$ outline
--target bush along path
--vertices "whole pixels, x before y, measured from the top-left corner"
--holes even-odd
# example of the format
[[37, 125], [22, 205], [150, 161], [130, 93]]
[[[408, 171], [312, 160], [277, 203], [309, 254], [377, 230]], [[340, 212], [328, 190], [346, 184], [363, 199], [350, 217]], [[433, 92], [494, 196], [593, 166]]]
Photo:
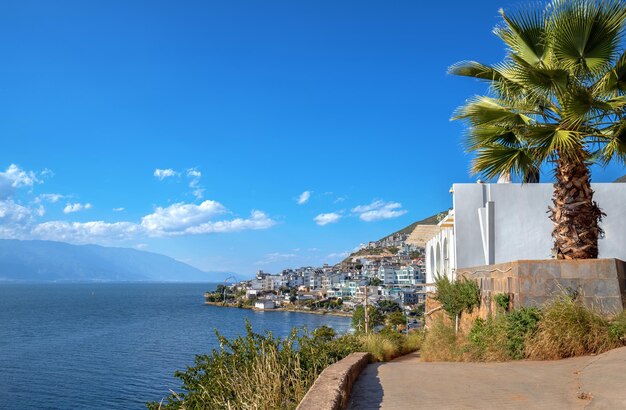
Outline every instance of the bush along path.
[[245, 335], [229, 340], [217, 334], [222, 348], [214, 349], [211, 353], [196, 356], [195, 365], [175, 374], [182, 382], [180, 392], [174, 392], [162, 401], [148, 403], [148, 409], [295, 409], [321, 372], [327, 367], [354, 352], [370, 352], [376, 361], [389, 360], [418, 349], [423, 339], [423, 332], [415, 332], [407, 335], [395, 332], [388, 327], [378, 334], [349, 334], [338, 336], [332, 328], [323, 326], [312, 331], [294, 328], [289, 336], [281, 339], [269, 333], [261, 334], [254, 333], [248, 322]]

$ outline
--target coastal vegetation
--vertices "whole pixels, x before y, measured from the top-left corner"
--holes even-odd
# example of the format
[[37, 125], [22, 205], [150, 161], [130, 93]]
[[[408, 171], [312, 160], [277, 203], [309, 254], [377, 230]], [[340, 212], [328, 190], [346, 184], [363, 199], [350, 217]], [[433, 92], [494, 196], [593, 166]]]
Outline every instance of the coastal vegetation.
[[439, 317], [429, 328], [421, 349], [421, 358], [426, 361], [503, 361], [524, 359], [549, 360], [592, 354], [597, 354], [626, 345], [626, 313], [621, 313], [612, 317], [608, 317], [583, 304], [577, 295], [564, 294], [541, 307], [526, 307], [509, 311], [500, 308], [495, 316], [484, 320], [479, 318], [474, 321], [470, 329], [456, 333], [452, 322]]
[[493, 31], [506, 45], [507, 54], [504, 61], [492, 66], [473, 61], [464, 61], [451, 66], [449, 73], [480, 79], [489, 83], [489, 95], [474, 97], [456, 112], [454, 119], [463, 120], [469, 125], [465, 144], [468, 151], [477, 153], [471, 166], [474, 172], [491, 178], [516, 174], [525, 182], [538, 182], [541, 167], [546, 163], [554, 171], [555, 181], [550, 218], [553, 223], [553, 254], [558, 259], [585, 259], [598, 257], [598, 240], [603, 234], [600, 223], [604, 214], [593, 198], [590, 169], [591, 164], [605, 165], [612, 161], [626, 163], [626, 54], [623, 50], [626, 3], [618, 0], [554, 0], [545, 6], [523, 7], [512, 13], [501, 11], [502, 23]]
[[148, 409], [198, 409], [203, 408], [251, 409], [292, 409], [296, 407], [320, 373], [328, 366], [354, 352], [365, 351], [372, 353], [375, 360], [384, 361], [418, 349], [423, 341], [423, 332], [414, 332], [406, 335], [387, 328], [377, 334], [349, 334], [337, 336], [333, 329], [324, 326], [311, 332], [306, 329], [295, 329], [285, 338], [274, 337], [271, 333], [259, 334], [253, 332], [251, 325], [247, 322], [245, 335], [229, 340], [216, 332], [221, 346], [210, 353], [196, 356], [195, 365], [175, 374], [182, 382], [180, 392], [174, 392], [163, 401], [148, 403]]

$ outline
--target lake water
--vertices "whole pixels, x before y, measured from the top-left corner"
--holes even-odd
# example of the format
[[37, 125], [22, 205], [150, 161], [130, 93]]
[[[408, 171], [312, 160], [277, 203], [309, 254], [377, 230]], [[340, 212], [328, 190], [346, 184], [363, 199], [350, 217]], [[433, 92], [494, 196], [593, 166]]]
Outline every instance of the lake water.
[[349, 330], [350, 322], [347, 318], [287, 312], [256, 312], [248, 310], [203, 305], [203, 292], [215, 286], [206, 284], [44, 284], [36, 285], [0, 284], [0, 408], [68, 409], [73, 408], [142, 409], [147, 401], [160, 400], [172, 389], [179, 390], [180, 382], [172, 376], [174, 372], [192, 364], [195, 354], [207, 352], [218, 346], [214, 328], [228, 338], [244, 333], [245, 319], [249, 320], [256, 332], [271, 331], [276, 335], [286, 336], [293, 326], [306, 326], [310, 329], [326, 324], [341, 333]]

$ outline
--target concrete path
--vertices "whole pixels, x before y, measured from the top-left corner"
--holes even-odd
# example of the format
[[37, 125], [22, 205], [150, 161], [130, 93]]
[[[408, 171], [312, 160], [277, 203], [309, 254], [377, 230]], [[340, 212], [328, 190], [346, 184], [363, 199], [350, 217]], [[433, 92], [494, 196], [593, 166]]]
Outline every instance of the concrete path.
[[417, 354], [411, 354], [390, 362], [370, 364], [361, 374], [353, 388], [348, 409], [358, 410], [385, 409], [626, 409], [626, 348], [621, 348], [596, 356], [590, 356], [554, 361], [522, 361], [502, 363], [471, 363], [421, 362]]

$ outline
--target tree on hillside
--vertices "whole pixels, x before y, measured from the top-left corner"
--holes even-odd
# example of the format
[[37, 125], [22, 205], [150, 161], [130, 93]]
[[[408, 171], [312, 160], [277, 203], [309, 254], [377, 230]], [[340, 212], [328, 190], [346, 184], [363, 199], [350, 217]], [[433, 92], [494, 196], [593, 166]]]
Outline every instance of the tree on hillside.
[[448, 70], [452, 74], [477, 78], [489, 82], [489, 95], [475, 97], [457, 111], [453, 119], [465, 120], [469, 125], [465, 143], [468, 150], [476, 154], [472, 164], [472, 171], [492, 178], [504, 174], [513, 173], [530, 182], [543, 164], [550, 163], [556, 178], [550, 217], [553, 222], [554, 255], [559, 259], [598, 258], [598, 240], [602, 233], [600, 226], [603, 213], [593, 198], [589, 166], [594, 163], [605, 165], [614, 160], [626, 163], [626, 53], [622, 50], [626, 12], [626, 2], [617, 0], [553, 0], [544, 8], [523, 8], [511, 13], [500, 11], [502, 22], [494, 31], [507, 46], [507, 55], [503, 62], [491, 66], [472, 61], [459, 62]]

